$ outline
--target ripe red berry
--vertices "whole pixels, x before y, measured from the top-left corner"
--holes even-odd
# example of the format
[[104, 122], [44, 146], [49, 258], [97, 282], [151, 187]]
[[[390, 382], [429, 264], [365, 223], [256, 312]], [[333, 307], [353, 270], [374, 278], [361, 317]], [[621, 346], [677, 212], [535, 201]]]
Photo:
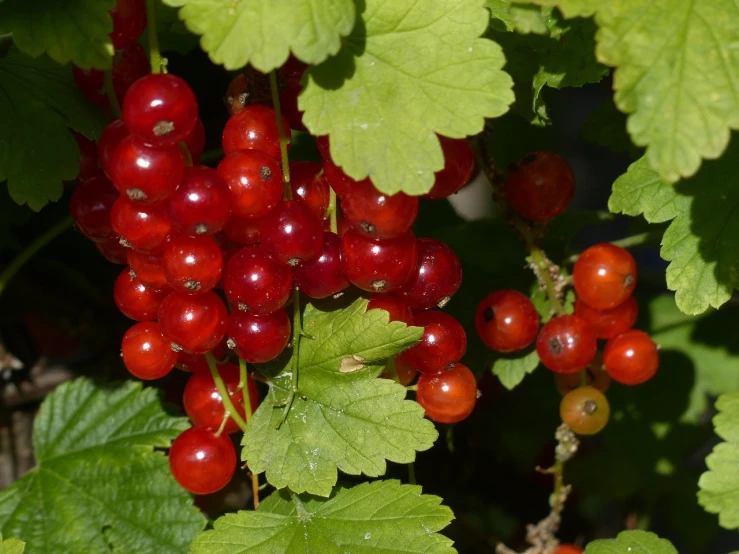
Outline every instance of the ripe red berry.
[[[587, 385], [592, 387], [604, 393], [609, 389], [611, 383], [611, 379], [607, 372], [601, 369], [592, 369], [596, 362], [592, 362], [590, 367], [584, 369]], [[558, 390], [563, 396], [572, 391], [582, 386], [581, 379], [581, 372], [576, 373], [564, 374], [555, 374], [555, 384]]]
[[95, 242], [95, 246], [102, 256], [112, 263], [123, 265], [127, 264], [127, 253], [130, 249], [121, 245], [119, 237], [115, 236], [111, 236], [103, 240]]
[[552, 152], [535, 152], [525, 156], [512, 166], [505, 182], [505, 195], [512, 209], [524, 217], [531, 220], [543, 220], [553, 218], [566, 208], [574, 194], [575, 180], [574, 174], [568, 163], [562, 158]]
[[420, 375], [417, 384], [416, 400], [424, 409], [428, 418], [440, 423], [457, 423], [467, 418], [473, 410], [477, 399], [477, 384], [473, 373], [464, 364], [456, 363], [453, 367], [441, 373]]
[[224, 273], [224, 291], [229, 302], [243, 310], [248, 310], [262, 314], [270, 313], [283, 307], [290, 296], [292, 289], [292, 272], [290, 268], [276, 261], [260, 246], [246, 246], [231, 257], [226, 265]]
[[423, 196], [432, 199], [441, 199], [446, 198], [457, 192], [469, 182], [475, 169], [475, 154], [467, 139], [453, 139], [446, 137], [438, 136], [444, 157], [445, 164], [443, 169], [435, 174], [435, 181], [432, 189]]
[[104, 129], [98, 141], [98, 155], [100, 166], [106, 175], [110, 178], [112, 174], [111, 169], [111, 164], [115, 150], [123, 139], [130, 135], [122, 119], [116, 119], [107, 125]]
[[254, 150], [235, 152], [225, 157], [220, 163], [217, 170], [231, 190], [233, 215], [245, 218], [261, 218], [275, 208], [282, 198], [283, 190], [283, 175], [278, 162], [264, 153]]
[[588, 323], [584, 320], [574, 315], [562, 315], [554, 318], [544, 325], [538, 335], [536, 346], [540, 361], [549, 369], [558, 373], [574, 373], [583, 369], [593, 360], [597, 347], [596, 337]]
[[[128, 90], [135, 81], [149, 73], [149, 62], [145, 51], [141, 45], [134, 43], [123, 49], [114, 61], [111, 73], [113, 90], [119, 103], [122, 102]], [[103, 108], [109, 108], [109, 101], [103, 89], [104, 85], [104, 71], [92, 69], [85, 70], [73, 65], [73, 76], [76, 86], [85, 97]]]
[[367, 311], [375, 309], [381, 309], [387, 311], [389, 315], [389, 321], [399, 321], [404, 323], [409, 326], [414, 325], [414, 316], [409, 306], [401, 299], [392, 295], [375, 294], [370, 297], [368, 302]]
[[141, 322], [131, 327], [125, 334], [122, 341], [122, 355], [125, 366], [132, 375], [144, 380], [151, 380], [163, 377], [172, 370], [177, 359], [177, 353], [172, 350], [170, 341], [164, 337], [158, 325], [153, 322]]
[[220, 246], [212, 237], [193, 237], [182, 235], [169, 242], [165, 248], [163, 258], [164, 270], [167, 281], [174, 290], [188, 294], [202, 294], [214, 288], [220, 281], [223, 268], [223, 258]]
[[143, 205], [131, 201], [122, 195], [114, 203], [111, 210], [111, 223], [113, 230], [125, 240], [131, 248], [143, 251], [151, 251], [163, 244], [171, 235], [171, 224], [166, 212], [165, 204], [151, 205]]
[[101, 176], [82, 181], [75, 190], [70, 201], [70, 212], [77, 226], [84, 235], [93, 240], [103, 240], [114, 234], [110, 221], [112, 208], [119, 195], [112, 183], [106, 178]]
[[576, 389], [566, 394], [562, 399], [560, 405], [560, 415], [563, 422], [578, 435], [593, 435], [599, 433], [606, 425], [609, 419], [610, 413], [609, 403], [603, 393], [597, 389], [589, 386], [585, 386]]
[[338, 293], [348, 287], [350, 283], [343, 274], [341, 266], [340, 255], [341, 240], [336, 234], [329, 232], [323, 232], [323, 244], [319, 255], [311, 260], [302, 263], [294, 268], [294, 275], [297, 286], [303, 293], [312, 298], [324, 298]]
[[163, 300], [158, 313], [159, 324], [165, 337], [175, 345], [188, 352], [196, 354], [202, 354], [215, 348], [225, 335], [228, 318], [228, 314], [225, 304], [214, 292], [210, 291], [203, 294], [195, 295], [189, 295], [178, 292], [172, 292]]
[[[224, 129], [222, 139], [223, 150], [226, 155], [236, 151], [250, 149], [260, 151], [278, 161], [281, 157], [278, 126], [274, 110], [267, 106], [255, 104], [247, 106], [230, 117]], [[289, 140], [291, 136], [290, 129], [287, 121], [283, 116], [283, 129]]]
[[553, 554], [583, 554], [584, 550], [576, 545], [568, 544], [561, 544], [556, 549]]
[[657, 346], [646, 333], [638, 330], [630, 330], [610, 339], [607, 343], [603, 353], [603, 362], [606, 370], [613, 380], [626, 385], [635, 385], [643, 383], [651, 379], [656, 373], [659, 366], [659, 357]]
[[124, 121], [129, 131], [147, 144], [157, 146], [173, 146], [187, 137], [194, 128], [198, 118], [198, 111], [196, 97], [188, 84], [182, 79], [172, 74], [151, 74], [137, 80], [130, 88], [124, 100], [122, 108]]
[[125, 316], [138, 321], [152, 321], [156, 318], [160, 304], [170, 291], [166, 290], [158, 291], [143, 284], [136, 276], [131, 274], [131, 269], [127, 266], [121, 272], [115, 282], [113, 290], [114, 300], [118, 308]]
[[200, 235], [212, 235], [223, 229], [231, 213], [231, 193], [229, 187], [220, 175], [212, 169], [205, 166], [186, 167], [183, 181], [177, 189], [168, 199], [168, 213], [173, 226], [177, 232], [193, 236]]
[[90, 178], [102, 176], [102, 173], [98, 164], [97, 144], [92, 140], [88, 139], [80, 133], [74, 133], [74, 137], [80, 153], [79, 170], [77, 177], [78, 181], [82, 182]]
[[252, 245], [258, 243], [260, 239], [259, 228], [261, 219], [252, 219], [242, 218], [235, 215], [231, 215], [221, 233], [218, 237], [220, 241], [224, 236], [229, 240], [241, 245]]
[[436, 310], [414, 314], [414, 325], [424, 327], [424, 333], [419, 343], [402, 353], [400, 357], [418, 371], [425, 374], [439, 373], [461, 360], [466, 350], [467, 342], [465, 331], [459, 322], [449, 314]]
[[291, 187], [293, 199], [301, 201], [307, 205], [316, 215], [321, 220], [326, 219], [330, 196], [330, 188], [325, 178], [322, 173], [322, 166], [316, 163], [307, 161], [291, 162], [290, 166]]
[[308, 261], [318, 256], [321, 250], [323, 239], [323, 230], [321, 222], [318, 218], [306, 204], [296, 201], [284, 201], [262, 219], [260, 226], [260, 242], [273, 255], [276, 260], [294, 267], [302, 262]]
[[371, 184], [368, 179], [358, 182], [346, 175], [339, 167], [335, 165], [329, 157], [325, 157], [323, 161], [323, 170], [325, 179], [338, 196], [342, 196], [344, 193], [360, 183], [364, 184], [367, 183]]
[[236, 463], [236, 453], [231, 439], [225, 434], [218, 436], [213, 431], [198, 427], [192, 427], [179, 435], [173, 442], [169, 452], [169, 461], [171, 472], [180, 485], [193, 494], [210, 494], [218, 491], [227, 485], [235, 473]]
[[203, 124], [200, 118], [198, 118], [194, 127], [184, 140], [185, 145], [187, 148], [191, 158], [193, 165], [197, 165], [200, 163], [200, 159], [204, 150], [206, 140], [205, 129]]
[[110, 37], [116, 50], [121, 49], [137, 41], [145, 29], [147, 24], [145, 0], [117, 0], [116, 5], [110, 12], [113, 22], [113, 30], [110, 34]]
[[346, 220], [358, 231], [368, 237], [375, 239], [389, 239], [399, 237], [409, 230], [416, 218], [418, 211], [418, 198], [400, 193], [389, 195], [379, 192], [370, 181], [364, 180], [353, 185], [342, 192], [341, 197], [341, 209]]
[[459, 289], [462, 279], [462, 270], [460, 262], [453, 250], [445, 244], [433, 239], [423, 238], [417, 240], [418, 256], [418, 262], [413, 275], [404, 287], [396, 293], [415, 311], [426, 310], [436, 307], [443, 307]]
[[488, 295], [478, 306], [475, 317], [475, 326], [478, 334], [482, 340], [489, 348], [501, 352], [510, 352], [522, 349], [530, 344], [536, 339], [540, 321], [539, 315], [530, 299], [522, 293], [512, 290], [499, 290]]
[[127, 258], [128, 264], [139, 280], [148, 287], [156, 290], [169, 289], [171, 288], [168, 283], [164, 271], [164, 263], [163, 259], [165, 244], [150, 252], [143, 252], [131, 249], [127, 249]]
[[328, 135], [322, 135], [316, 137], [316, 146], [320, 156], [324, 160], [331, 159], [330, 150], [330, 143]]
[[128, 136], [121, 140], [113, 155], [110, 164], [110, 176], [117, 189], [131, 200], [147, 204], [152, 204], [162, 201], [171, 195], [182, 180], [184, 172], [184, 163], [181, 152], [177, 146], [158, 148], [147, 146], [135, 136]]
[[[210, 371], [206, 356], [202, 354], [191, 354], [183, 351], [179, 351], [177, 361], [175, 366], [184, 371], [193, 372], [198, 372], [202, 371], [209, 373]], [[228, 352], [228, 349], [225, 341], [221, 341], [210, 353], [214, 356], [216, 360], [221, 360], [225, 358]]]
[[394, 374], [389, 370], [384, 371], [380, 376], [381, 378], [394, 379], [398, 383], [404, 386], [409, 386], [419, 373], [408, 364], [398, 357], [394, 357], [392, 361], [394, 370]]
[[638, 315], [638, 303], [634, 297], [630, 296], [627, 300], [615, 307], [609, 309], [599, 310], [591, 307], [578, 298], [575, 303], [575, 314], [589, 323], [593, 331], [598, 338], [605, 339], [611, 338], [631, 328], [634, 324]]
[[229, 338], [228, 347], [234, 349], [239, 357], [249, 363], [265, 363], [274, 359], [284, 350], [290, 340], [291, 332], [291, 326], [290, 319], [283, 308], [267, 314], [258, 314], [236, 310], [231, 313], [227, 333]]
[[606, 309], [615, 307], [626, 301], [631, 295], [636, 284], [637, 271], [634, 259], [629, 252], [622, 248], [608, 243], [601, 243], [593, 246], [585, 250], [579, 257], [574, 266], [573, 273], [573, 285], [579, 299], [595, 309]]
[[240, 111], [246, 107], [250, 98], [249, 86], [244, 73], [240, 71], [232, 80], [227, 88], [224, 100], [230, 115], [232, 115]]
[[409, 231], [397, 238], [380, 241], [375, 241], [364, 236], [351, 227], [345, 233], [342, 239], [341, 250], [341, 258], [343, 271], [345, 275], [353, 284], [361, 289], [372, 292], [388, 292], [400, 289], [404, 285], [412, 278], [418, 259], [418, 251], [415, 236]]

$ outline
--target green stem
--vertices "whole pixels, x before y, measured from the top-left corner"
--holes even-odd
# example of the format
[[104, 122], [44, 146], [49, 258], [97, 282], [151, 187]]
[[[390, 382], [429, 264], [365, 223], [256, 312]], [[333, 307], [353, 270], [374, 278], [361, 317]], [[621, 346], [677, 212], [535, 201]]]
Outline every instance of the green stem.
[[155, 0], [146, 0], [147, 24], [148, 40], [149, 44], [151, 72], [155, 74], [162, 73], [166, 73], [166, 66], [160, 52], [157, 33], [156, 18]]
[[558, 296], [556, 286], [550, 273], [548, 261], [542, 249], [531, 242], [529, 248], [532, 261], [536, 266], [538, 270], [538, 274], [545, 287], [546, 292], [551, 306], [557, 315], [562, 315], [565, 313], [564, 308]]
[[225, 411], [229, 414], [241, 430], [245, 432], [247, 425], [236, 409], [234, 405], [223, 380], [218, 371], [216, 361], [212, 353], [209, 352], [205, 354], [208, 365], [212, 376], [223, 403]]
[[276, 429], [279, 429], [286, 419], [288, 415], [298, 389], [299, 350], [300, 338], [302, 334], [302, 329], [300, 307], [300, 296], [299, 291], [296, 287], [293, 291], [293, 314], [292, 337], [292, 352], [289, 364], [292, 372], [291, 379], [291, 383], [289, 395], [281, 417]]
[[73, 218], [70, 216], [62, 220], [35, 239], [18, 254], [4, 269], [0, 274], [0, 295], [3, 293], [9, 282], [35, 254], [55, 238], [73, 226]]
[[246, 421], [247, 425], [251, 423], [252, 413], [253, 415], [253, 409], [251, 405], [251, 399], [248, 384], [247, 369], [245, 360], [239, 358], [239, 368], [240, 374], [239, 389], [242, 390]]
[[273, 70], [270, 74], [270, 79], [271, 95], [279, 134], [281, 157], [284, 182], [284, 195], [286, 199], [291, 200], [292, 198], [291, 180], [290, 175], [288, 153], [287, 147], [290, 141], [284, 128], [279, 97], [279, 92], [277, 83], [276, 72]]
[[337, 207], [336, 194], [333, 188], [329, 188], [330, 193], [330, 197], [328, 209], [328, 213], [330, 218], [330, 228], [331, 232], [336, 233], [338, 232], [337, 219]]
[[121, 107], [114, 90], [112, 78], [112, 70], [104, 70], [104, 85], [103, 89], [105, 93], [112, 111], [116, 118], [121, 118], [122, 114]]

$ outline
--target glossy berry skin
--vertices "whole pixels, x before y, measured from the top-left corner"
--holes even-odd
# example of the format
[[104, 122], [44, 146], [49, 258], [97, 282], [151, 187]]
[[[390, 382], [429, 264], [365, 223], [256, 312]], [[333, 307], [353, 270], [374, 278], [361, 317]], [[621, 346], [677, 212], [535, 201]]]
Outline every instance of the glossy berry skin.
[[148, 74], [135, 82], [130, 88], [123, 102], [122, 110], [124, 122], [131, 133], [147, 144], [159, 147], [164, 146], [173, 146], [186, 139], [194, 128], [198, 118], [197, 102], [194, 93], [184, 80], [172, 74], [160, 74]]
[[393, 379], [398, 383], [404, 386], [409, 386], [419, 373], [408, 364], [398, 357], [394, 357], [392, 362], [394, 371], [394, 373], [387, 369], [382, 373], [380, 377], [389, 379]]
[[606, 370], [613, 380], [626, 385], [635, 385], [643, 383], [651, 379], [656, 373], [659, 366], [659, 356], [657, 346], [646, 333], [638, 330], [629, 330], [609, 340], [606, 344], [603, 354], [603, 363]]
[[166, 206], [162, 204], [156, 205], [144, 205], [130, 201], [122, 194], [114, 203], [111, 210], [111, 225], [114, 231], [127, 242], [130, 247], [142, 251], [151, 251], [162, 245], [170, 236], [172, 230], [170, 221], [167, 215]]
[[622, 248], [608, 243], [601, 243], [587, 249], [580, 255], [573, 268], [573, 285], [579, 299], [593, 308], [601, 310], [615, 307], [626, 301], [631, 295], [636, 285], [637, 270], [635, 261], [629, 252]]
[[82, 233], [92, 240], [103, 240], [110, 236], [114, 233], [110, 221], [112, 208], [119, 195], [113, 184], [106, 178], [101, 176], [92, 178], [80, 183], [72, 195], [70, 202], [70, 211], [76, 225]]
[[584, 550], [576, 545], [568, 544], [561, 544], [556, 549], [553, 554], [583, 554]]
[[145, 29], [147, 24], [145, 0], [117, 0], [116, 5], [109, 13], [113, 21], [113, 30], [110, 34], [110, 37], [116, 50], [121, 49], [137, 41]]
[[196, 166], [185, 168], [183, 181], [177, 189], [168, 199], [168, 214], [174, 228], [177, 232], [191, 236], [210, 235], [217, 233], [224, 227], [231, 213], [231, 193], [229, 187], [220, 175], [212, 169], [205, 166]]
[[413, 313], [407, 303], [402, 299], [391, 295], [375, 294], [370, 297], [368, 302], [367, 311], [375, 309], [381, 309], [387, 311], [389, 315], [389, 321], [399, 321], [404, 323], [409, 326], [413, 326], [415, 321]]
[[232, 80], [227, 89], [224, 99], [229, 114], [232, 115], [240, 111], [246, 107], [250, 98], [249, 90], [249, 86], [244, 73], [240, 71]]
[[101, 176], [102, 175], [98, 163], [97, 145], [95, 141], [88, 139], [80, 133], [74, 133], [74, 137], [80, 152], [79, 169], [77, 177], [78, 181], [82, 182], [88, 179]]
[[[592, 369], [592, 363], [590, 367], [585, 369], [586, 374], [587, 385], [592, 387], [604, 393], [609, 389], [612, 380], [606, 371], [599, 369]], [[568, 374], [555, 374], [555, 384], [558, 390], [563, 396], [572, 391], [582, 386], [580, 372]]]
[[125, 334], [122, 341], [122, 355], [124, 364], [130, 373], [143, 380], [151, 380], [161, 378], [171, 371], [177, 359], [177, 353], [172, 350], [170, 342], [163, 335], [158, 325], [153, 322], [142, 322], [131, 327]]
[[144, 204], [154, 204], [166, 199], [173, 193], [182, 180], [185, 166], [181, 152], [177, 146], [158, 148], [148, 146], [132, 135], [122, 139], [113, 154], [110, 164], [110, 176], [117, 189], [131, 200]]
[[455, 139], [438, 136], [444, 157], [445, 164], [443, 169], [435, 174], [435, 181], [432, 189], [423, 197], [433, 199], [441, 199], [446, 198], [457, 192], [469, 182], [475, 170], [475, 154], [467, 139]]
[[130, 267], [125, 267], [114, 282], [113, 295], [117, 307], [125, 316], [138, 321], [152, 321], [156, 318], [160, 304], [170, 291], [166, 290], [159, 291], [149, 288], [133, 275], [132, 277]]
[[254, 245], [243, 248], [231, 257], [226, 265], [224, 273], [224, 291], [229, 302], [240, 309], [251, 311], [260, 314], [266, 314], [282, 308], [290, 297], [293, 278], [292, 271], [288, 266], [278, 263], [260, 246]]
[[127, 249], [127, 261], [129, 266], [139, 280], [148, 287], [157, 290], [167, 290], [171, 288], [167, 281], [164, 271], [164, 263], [163, 258], [166, 245], [165, 244], [150, 252], [143, 252], [131, 249]]
[[397, 294], [415, 311], [427, 310], [436, 307], [443, 307], [460, 288], [462, 280], [462, 270], [460, 262], [453, 250], [445, 244], [434, 239], [422, 238], [417, 240], [418, 262], [413, 275]]
[[399, 237], [409, 230], [416, 218], [418, 211], [418, 198], [400, 193], [389, 195], [379, 192], [370, 181], [365, 180], [348, 187], [340, 196], [342, 213], [345, 218], [357, 231], [370, 238], [377, 240], [389, 239]]
[[319, 255], [323, 241], [323, 228], [320, 220], [306, 204], [298, 201], [284, 201], [262, 219], [260, 226], [260, 241], [276, 260], [292, 266], [311, 260]]
[[127, 262], [127, 252], [131, 250], [121, 245], [119, 237], [114, 235], [103, 240], [95, 242], [95, 246], [102, 256], [112, 263], [121, 265], [125, 265]]
[[191, 157], [193, 165], [197, 165], [200, 163], [200, 159], [204, 150], [206, 140], [205, 129], [203, 124], [200, 118], [198, 118], [194, 127], [184, 140], [186, 146]]
[[539, 315], [530, 299], [522, 293], [512, 290], [499, 290], [490, 294], [479, 304], [475, 316], [475, 325], [477, 332], [481, 339], [489, 348], [501, 352], [511, 352], [525, 348], [536, 339], [540, 321]]
[[[342, 196], [346, 192], [359, 183], [365, 184], [371, 184], [368, 179], [358, 182], [346, 175], [339, 167], [335, 165], [329, 157], [323, 159], [323, 170], [325, 179], [338, 196]], [[319, 143], [317, 139], [317, 146]]]
[[229, 338], [228, 346], [236, 351], [237, 355], [249, 363], [264, 363], [275, 359], [285, 348], [289, 342], [291, 334], [291, 326], [289, 317], [283, 308], [267, 314], [257, 314], [234, 309], [230, 316], [227, 334]]
[[566, 208], [574, 194], [575, 180], [574, 174], [568, 163], [564, 159], [552, 152], [534, 152], [525, 156], [512, 166], [505, 182], [504, 189], [506, 198], [512, 209], [525, 218], [532, 220], [544, 220], [553, 218]]
[[214, 292], [210, 291], [203, 294], [195, 295], [189, 295], [178, 292], [172, 292], [163, 301], [159, 308], [158, 317], [160, 327], [164, 336], [178, 347], [190, 353], [197, 354], [203, 354], [215, 348], [221, 341], [225, 335], [228, 318], [228, 314], [225, 304]]
[[355, 228], [349, 228], [342, 237], [341, 256], [343, 272], [350, 282], [359, 288], [371, 292], [389, 292], [397, 290], [410, 281], [417, 265], [418, 259], [417, 241], [410, 230], [398, 238], [381, 241], [374, 241], [362, 235]]
[[417, 385], [416, 400], [424, 409], [428, 418], [439, 423], [457, 423], [467, 418], [473, 410], [477, 399], [477, 383], [473, 374], [464, 364], [456, 363], [453, 367], [441, 373], [431, 374], [422, 373], [419, 377]]
[[172, 474], [178, 483], [191, 493], [200, 495], [215, 493], [227, 485], [235, 473], [236, 465], [236, 451], [230, 438], [225, 433], [218, 436], [211, 430], [198, 427], [192, 427], [179, 435], [173, 442], [169, 452], [169, 463]]
[[[149, 73], [149, 62], [145, 51], [141, 45], [135, 43], [124, 48], [116, 58], [111, 73], [113, 89], [119, 103], [122, 102], [132, 84], [137, 80]], [[73, 65], [73, 77], [78, 89], [88, 99], [104, 108], [109, 108], [109, 101], [103, 89], [104, 85], [104, 71], [92, 69], [85, 70]]]
[[214, 288], [220, 281], [223, 268], [223, 258], [221, 249], [217, 242], [211, 237], [193, 237], [182, 235], [168, 243], [164, 250], [163, 259], [164, 272], [168, 283], [174, 290], [188, 294], [202, 294]]
[[[183, 393], [183, 403], [185, 411], [195, 427], [199, 427], [214, 430], [219, 430], [225, 416], [225, 410], [220, 393], [219, 393], [210, 371], [206, 370], [193, 373], [188, 380]], [[239, 367], [233, 364], [223, 364], [218, 366], [218, 372], [223, 380], [230, 397], [237, 411], [242, 418], [245, 417], [243, 391], [238, 389], [240, 380]], [[252, 410], [256, 409], [258, 402], [258, 395], [255, 383], [251, 377], [247, 377], [248, 386]], [[239, 430], [238, 425], [230, 416], [223, 429], [223, 433], [230, 434]]]
[[224, 236], [229, 240], [241, 245], [252, 245], [258, 243], [260, 239], [259, 229], [260, 219], [248, 219], [239, 217], [235, 215], [231, 215], [218, 238], [220, 239]]
[[581, 370], [591, 363], [596, 353], [597, 344], [595, 335], [586, 321], [574, 315], [562, 315], [554, 318], [542, 327], [537, 338], [536, 348], [541, 361], [548, 369], [558, 373], [574, 373]]
[[293, 199], [301, 201], [311, 208], [311, 209], [321, 221], [327, 217], [327, 212], [330, 199], [330, 187], [322, 173], [322, 167], [317, 163], [306, 161], [290, 163], [291, 186]]
[[610, 412], [609, 404], [603, 393], [594, 387], [587, 386], [578, 388], [566, 394], [562, 399], [560, 405], [560, 415], [563, 422], [578, 435], [593, 435], [599, 433], [608, 423]]
[[130, 135], [122, 119], [116, 119], [108, 124], [103, 131], [98, 142], [98, 155], [100, 166], [106, 175], [110, 178], [111, 174], [111, 164], [115, 150], [123, 139]]
[[[210, 371], [206, 356], [202, 354], [190, 354], [180, 350], [175, 367], [188, 372], [198, 372], [202, 371], [209, 373]], [[228, 349], [225, 341], [221, 341], [210, 353], [214, 356], [216, 360], [221, 360], [225, 358], [228, 352]]]
[[333, 295], [347, 288], [350, 284], [342, 272], [340, 257], [340, 250], [341, 240], [336, 234], [329, 232], [323, 232], [323, 242], [320, 253], [313, 259], [302, 263], [294, 268], [295, 281], [299, 289], [310, 298], [325, 298]]
[[[275, 113], [273, 109], [267, 106], [256, 104], [247, 106], [231, 116], [224, 129], [222, 139], [223, 150], [226, 155], [236, 151], [250, 149], [262, 152], [276, 160], [280, 159], [281, 155], [280, 151], [279, 132]], [[288, 121], [283, 117], [283, 128], [289, 140], [291, 136]]]
[[253, 150], [235, 152], [225, 157], [220, 163], [217, 170], [219, 174], [225, 181], [231, 191], [233, 215], [244, 218], [262, 218], [277, 206], [283, 195], [283, 175], [278, 162], [264, 153]]
[[575, 304], [575, 314], [589, 323], [593, 331], [599, 339], [609, 339], [631, 328], [634, 324], [638, 315], [638, 303], [634, 297], [630, 296], [627, 300], [615, 307], [609, 309], [599, 310], [591, 307], [577, 298]]
[[424, 327], [424, 333], [419, 343], [399, 355], [404, 361], [423, 374], [431, 374], [440, 373], [460, 360], [466, 351], [467, 341], [464, 329], [456, 319], [447, 313], [435, 310], [414, 314], [414, 325]]

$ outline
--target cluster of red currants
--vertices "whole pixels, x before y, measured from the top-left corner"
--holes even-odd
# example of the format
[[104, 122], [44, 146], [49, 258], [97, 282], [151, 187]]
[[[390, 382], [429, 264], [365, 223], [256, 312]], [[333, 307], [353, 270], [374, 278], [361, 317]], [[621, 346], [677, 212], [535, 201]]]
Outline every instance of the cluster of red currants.
[[[625, 249], [605, 242], [586, 249], [575, 262], [572, 277], [576, 300], [573, 315], [556, 315], [539, 329], [540, 319], [536, 309], [528, 296], [513, 290], [500, 290], [489, 295], [478, 306], [475, 321], [477, 332], [486, 345], [499, 352], [512, 352], [526, 348], [536, 340], [536, 350], [543, 365], [558, 374], [557, 385], [564, 395], [560, 408], [563, 421], [579, 434], [595, 434], [607, 424], [610, 408], [603, 393], [612, 379], [624, 385], [641, 384], [652, 378], [659, 367], [658, 348], [646, 333], [631, 329], [637, 318], [638, 306], [632, 295], [636, 283], [637, 269], [633, 258]], [[512, 167], [505, 182], [505, 196], [514, 212], [531, 221], [548, 220], [562, 211], [570, 201], [574, 190], [574, 175], [565, 160], [550, 152], [538, 152], [528, 155]], [[606, 340], [602, 355], [598, 351], [598, 339]]]

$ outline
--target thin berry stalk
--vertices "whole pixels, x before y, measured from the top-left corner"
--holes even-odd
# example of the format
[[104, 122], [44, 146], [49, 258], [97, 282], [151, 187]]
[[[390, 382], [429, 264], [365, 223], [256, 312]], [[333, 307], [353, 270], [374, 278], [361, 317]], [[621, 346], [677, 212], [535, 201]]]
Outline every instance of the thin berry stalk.
[[122, 118], [122, 112], [120, 104], [114, 90], [112, 76], [112, 69], [104, 70], [104, 84], [103, 89], [105, 93], [112, 111], [115, 118]]
[[[217, 363], [212, 353], [208, 352], [205, 355], [211, 374], [222, 400], [226, 412], [230, 415], [241, 430], [245, 432], [246, 431], [247, 423], [240, 416], [234, 405], [223, 380], [217, 369]], [[248, 390], [246, 394], [248, 395]]]
[[146, 0], [147, 24], [147, 29], [150, 54], [150, 59], [151, 71], [153, 74], [166, 73], [166, 66], [160, 52], [157, 33], [156, 21], [155, 0]]
[[288, 153], [287, 148], [289, 141], [284, 127], [280, 103], [278, 86], [277, 83], [276, 72], [272, 71], [269, 75], [272, 101], [279, 133], [281, 160], [283, 172], [284, 193], [285, 199], [292, 200], [292, 192], [289, 165]]

